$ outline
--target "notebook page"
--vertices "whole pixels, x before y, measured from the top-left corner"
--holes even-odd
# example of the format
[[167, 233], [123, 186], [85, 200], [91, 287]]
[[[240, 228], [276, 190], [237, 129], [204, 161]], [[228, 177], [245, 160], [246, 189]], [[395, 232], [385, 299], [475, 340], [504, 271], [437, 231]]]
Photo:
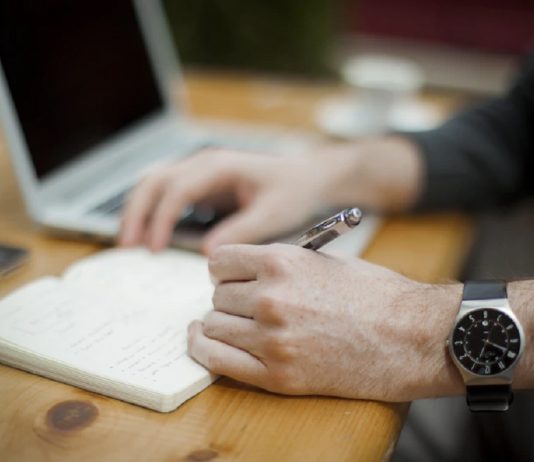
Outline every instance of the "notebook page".
[[206, 376], [207, 371], [189, 358], [186, 353], [186, 329], [190, 321], [203, 317], [211, 308], [212, 285], [209, 280], [206, 259], [178, 251], [170, 251], [155, 255], [140, 249], [107, 251], [81, 261], [67, 272], [62, 282], [43, 289], [30, 287], [0, 302], [0, 339], [97, 376], [95, 380], [120, 382], [128, 385], [166, 394], [173, 393]]

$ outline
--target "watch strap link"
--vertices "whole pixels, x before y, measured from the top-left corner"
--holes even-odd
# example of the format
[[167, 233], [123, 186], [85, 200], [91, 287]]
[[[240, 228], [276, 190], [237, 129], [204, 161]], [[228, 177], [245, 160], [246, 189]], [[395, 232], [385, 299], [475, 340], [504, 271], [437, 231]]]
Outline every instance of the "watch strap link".
[[501, 299], [507, 298], [506, 282], [502, 281], [467, 281], [464, 285], [463, 300], [478, 300]]
[[[510, 384], [503, 384], [501, 385], [467, 385], [466, 390], [466, 401], [471, 411], [476, 412], [496, 412], [508, 410], [513, 400], [513, 395]], [[464, 284], [463, 300], [474, 300], [481, 301], [507, 298], [506, 282], [502, 281], [469, 281]]]
[[510, 385], [486, 385], [482, 386], [478, 385], [474, 386], [472, 385], [466, 387], [467, 391], [466, 399], [468, 407], [474, 412], [500, 412], [508, 410], [513, 400], [513, 393]]

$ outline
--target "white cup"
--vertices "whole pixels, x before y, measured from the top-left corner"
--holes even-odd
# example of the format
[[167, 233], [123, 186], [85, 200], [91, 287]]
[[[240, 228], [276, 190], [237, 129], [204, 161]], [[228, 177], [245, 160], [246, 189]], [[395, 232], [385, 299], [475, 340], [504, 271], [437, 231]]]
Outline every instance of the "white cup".
[[367, 54], [349, 58], [342, 67], [341, 73], [345, 82], [354, 88], [351, 104], [354, 134], [371, 134], [382, 133], [387, 129], [389, 116], [394, 105], [398, 103], [414, 97], [424, 84], [424, 76], [422, 70], [417, 64], [408, 60], [385, 55]]

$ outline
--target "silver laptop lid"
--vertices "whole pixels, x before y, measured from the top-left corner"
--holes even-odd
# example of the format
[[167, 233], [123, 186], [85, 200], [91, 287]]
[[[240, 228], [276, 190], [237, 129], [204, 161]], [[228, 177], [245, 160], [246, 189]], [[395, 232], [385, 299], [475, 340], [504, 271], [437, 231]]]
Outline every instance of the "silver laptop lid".
[[17, 174], [32, 212], [37, 212], [41, 200], [54, 183], [68, 182], [68, 173], [82, 167], [86, 172], [105, 168], [110, 152], [126, 139], [142, 135], [163, 119], [176, 116], [172, 101], [170, 83], [179, 74], [159, 0], [93, 0], [89, 2], [73, 2], [69, 0], [49, 0], [36, 2], [32, 0], [0, 0], [0, 113]]

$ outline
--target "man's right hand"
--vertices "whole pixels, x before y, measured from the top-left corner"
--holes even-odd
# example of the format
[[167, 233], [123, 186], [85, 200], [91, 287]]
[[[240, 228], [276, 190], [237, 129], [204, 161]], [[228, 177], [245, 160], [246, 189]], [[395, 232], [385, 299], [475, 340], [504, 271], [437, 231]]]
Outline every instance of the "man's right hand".
[[169, 244], [175, 224], [179, 220], [187, 206], [218, 195], [232, 194], [237, 202], [237, 210], [207, 233], [203, 241], [202, 250], [207, 253], [220, 244], [233, 243], [257, 243], [291, 230], [305, 222], [323, 201], [328, 176], [321, 165], [308, 157], [278, 157], [216, 149], [209, 149], [170, 165], [160, 166], [145, 177], [130, 194], [122, 219], [120, 238], [120, 244], [127, 246], [146, 244], [154, 251], [161, 250]]

